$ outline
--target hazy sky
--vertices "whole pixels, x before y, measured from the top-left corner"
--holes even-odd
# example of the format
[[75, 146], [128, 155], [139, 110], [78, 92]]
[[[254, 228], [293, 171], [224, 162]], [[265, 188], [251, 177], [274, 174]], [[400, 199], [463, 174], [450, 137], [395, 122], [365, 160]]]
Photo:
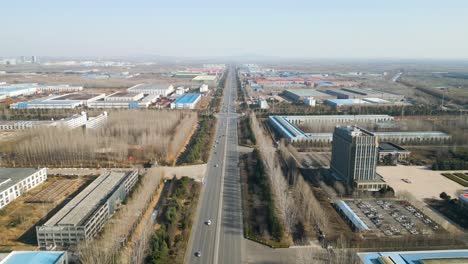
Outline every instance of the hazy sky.
[[468, 0], [320, 0], [288, 1], [262, 0], [169, 0], [163, 1], [75, 0], [29, 0], [0, 0], [0, 56], [39, 55], [64, 56], [100, 56], [155, 54], [174, 56], [225, 56], [251, 54], [286, 57], [353, 58], [359, 57], [388, 58], [468, 58]]

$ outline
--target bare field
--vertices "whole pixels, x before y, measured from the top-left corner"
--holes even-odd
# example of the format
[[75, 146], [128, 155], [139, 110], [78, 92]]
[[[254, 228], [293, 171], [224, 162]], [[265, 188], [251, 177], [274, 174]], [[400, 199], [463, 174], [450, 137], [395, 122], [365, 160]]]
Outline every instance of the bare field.
[[[441, 173], [449, 172], [451, 171], [432, 171], [423, 166], [406, 166], [399, 165], [395, 166], [381, 166], [377, 167], [377, 173], [383, 176], [383, 179], [394, 189], [397, 194], [403, 192], [409, 192], [417, 199], [421, 201], [430, 198], [439, 198], [440, 192], [445, 192], [452, 197], [456, 197], [457, 191], [464, 189], [463, 186], [442, 176]], [[403, 179], [407, 179], [412, 183], [407, 183], [401, 180]], [[456, 171], [459, 172], [468, 172], [468, 171]]]

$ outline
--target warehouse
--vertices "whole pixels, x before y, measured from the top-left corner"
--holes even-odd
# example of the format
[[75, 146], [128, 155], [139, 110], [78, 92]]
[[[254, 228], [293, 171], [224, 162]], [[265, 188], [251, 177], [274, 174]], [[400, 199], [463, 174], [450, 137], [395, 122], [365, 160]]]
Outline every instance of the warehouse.
[[[148, 108], [152, 104], [161, 96], [157, 94], [150, 94], [143, 97], [138, 100], [114, 100], [115, 98], [106, 101], [107, 97], [102, 100], [95, 101], [87, 105], [88, 108], [114, 108], [133, 109]], [[143, 93], [139, 93], [138, 96], [131, 92], [129, 96], [125, 95], [122, 97], [129, 97], [126, 99], [133, 98], [138, 98], [140, 94], [143, 95]]]
[[405, 264], [409, 263], [428, 264], [440, 264], [444, 263], [449, 264], [457, 264], [468, 263], [468, 250], [464, 249], [458, 250], [437, 250], [415, 251], [384, 252], [365, 252], [357, 253], [363, 264], [388, 263]]
[[[358, 123], [369, 123], [386, 122], [394, 120], [392, 116], [384, 115], [312, 115], [310, 116], [269, 116], [270, 123], [275, 130], [289, 141], [299, 141], [303, 140], [311, 142], [319, 142], [330, 143], [332, 140], [332, 133], [305, 133], [296, 126], [305, 123], [311, 124], [332, 123], [337, 125], [351, 122]], [[426, 144], [435, 143], [442, 143], [450, 141], [451, 137], [445, 133], [437, 131], [415, 131], [409, 132], [405, 131], [397, 132], [372, 132], [378, 137], [379, 141], [390, 141], [397, 144], [403, 143], [410, 143], [417, 144], [422, 143]]]
[[85, 124], [86, 129], [94, 129], [102, 127], [107, 121], [108, 115], [108, 113], [107, 112], [103, 112], [103, 113], [95, 117], [91, 117], [87, 120], [86, 125]]
[[295, 90], [289, 89], [291, 90], [286, 90], [283, 92], [284, 96], [289, 98], [294, 101], [299, 102], [303, 102], [305, 98], [312, 97], [317, 101], [323, 101], [327, 99], [331, 99], [335, 97], [333, 96], [316, 90], [310, 89], [293, 89]]
[[199, 75], [192, 79], [192, 83], [194, 86], [195, 87], [199, 87], [200, 84], [205, 84], [209, 86], [210, 87], [216, 87], [218, 83], [218, 76], [216, 75]]
[[144, 96], [144, 94], [140, 92], [141, 93], [131, 92], [117, 92], [104, 97], [104, 101], [127, 101], [137, 101], [143, 98]]
[[45, 168], [40, 169], [30, 168], [0, 168], [0, 208], [2, 208], [17, 198], [25, 192], [39, 185], [47, 179], [47, 169]]
[[20, 102], [9, 105], [11, 109], [73, 109], [80, 106], [85, 106], [92, 102], [96, 101], [105, 97], [105, 94], [97, 94], [75, 93], [69, 93], [71, 94], [59, 95], [53, 95], [46, 97], [40, 98], [25, 102]]
[[0, 96], [7, 97], [27, 96], [35, 94], [37, 92], [37, 88], [33, 86], [14, 85], [10, 85], [8, 86], [0, 87]]
[[395, 101], [400, 101], [404, 99], [404, 96], [402, 95], [386, 92], [377, 90], [360, 88], [356, 88], [352, 87], [353, 88], [342, 88], [341, 90], [354, 94], [358, 96], [359, 95], [366, 97], [373, 98], [377, 98]]
[[195, 109], [196, 105], [201, 98], [201, 95], [199, 94], [188, 93], [184, 95], [175, 100], [172, 104], [171, 102], [171, 109]]
[[173, 85], [159, 84], [139, 84], [134, 86], [127, 89], [128, 92], [138, 93], [142, 93], [146, 95], [159, 95], [163, 97], [165, 97], [169, 95], [174, 92], [174, 88]]
[[138, 180], [138, 170], [126, 172], [122, 171], [107, 171], [102, 174], [89, 185], [46, 222], [44, 225], [36, 227], [37, 238], [38, 246], [45, 247], [49, 245], [58, 246], [63, 246], [74, 245], [82, 241], [93, 238], [103, 227], [106, 222], [114, 213], [131, 190]]
[[66, 93], [83, 91], [83, 87], [81, 86], [60, 85], [39, 85], [38, 84], [37, 89], [39, 92], [48, 93]]

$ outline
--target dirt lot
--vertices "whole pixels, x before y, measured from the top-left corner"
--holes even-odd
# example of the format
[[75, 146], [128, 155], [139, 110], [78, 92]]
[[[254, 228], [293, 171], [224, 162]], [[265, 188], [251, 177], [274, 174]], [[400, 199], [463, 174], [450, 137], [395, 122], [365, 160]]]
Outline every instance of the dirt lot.
[[[397, 194], [400, 192], [409, 192], [417, 199], [421, 201], [428, 198], [438, 198], [441, 192], [445, 192], [450, 196], [455, 197], [458, 190], [464, 189], [463, 186], [441, 175], [441, 173], [448, 172], [450, 171], [432, 171], [423, 166], [406, 166], [399, 165], [395, 166], [381, 166], [377, 167], [377, 173], [383, 176], [383, 179], [394, 189]], [[406, 183], [401, 179], [408, 179], [410, 183]], [[457, 171], [460, 172], [468, 172], [466, 171]]]
[[[15, 200], [2, 209], [0, 211], [0, 230], [2, 230], [2, 234], [0, 236], [0, 251], [5, 250], [32, 250], [36, 249], [35, 225], [43, 219], [71, 194], [77, 190], [87, 182], [87, 178], [65, 179], [58, 177], [49, 177], [47, 181]], [[76, 181], [73, 187], [63, 192], [59, 192], [56, 197], [54, 203], [25, 203], [37, 194], [55, 185], [56, 187], [55, 181], [68, 181]]]

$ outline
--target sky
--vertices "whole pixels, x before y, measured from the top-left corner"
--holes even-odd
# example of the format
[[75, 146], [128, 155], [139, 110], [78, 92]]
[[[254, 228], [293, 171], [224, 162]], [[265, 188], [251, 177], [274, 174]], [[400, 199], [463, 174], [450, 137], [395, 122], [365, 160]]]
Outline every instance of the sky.
[[468, 59], [468, 0], [321, 0], [289, 0], [285, 1], [267, 0], [168, 0], [164, 1], [156, 0], [93, 0], [0, 0], [0, 56], [139, 56], [148, 54], [155, 55], [183, 57], [204, 57], [257, 55], [287, 58], [411, 58], [434, 59]]

